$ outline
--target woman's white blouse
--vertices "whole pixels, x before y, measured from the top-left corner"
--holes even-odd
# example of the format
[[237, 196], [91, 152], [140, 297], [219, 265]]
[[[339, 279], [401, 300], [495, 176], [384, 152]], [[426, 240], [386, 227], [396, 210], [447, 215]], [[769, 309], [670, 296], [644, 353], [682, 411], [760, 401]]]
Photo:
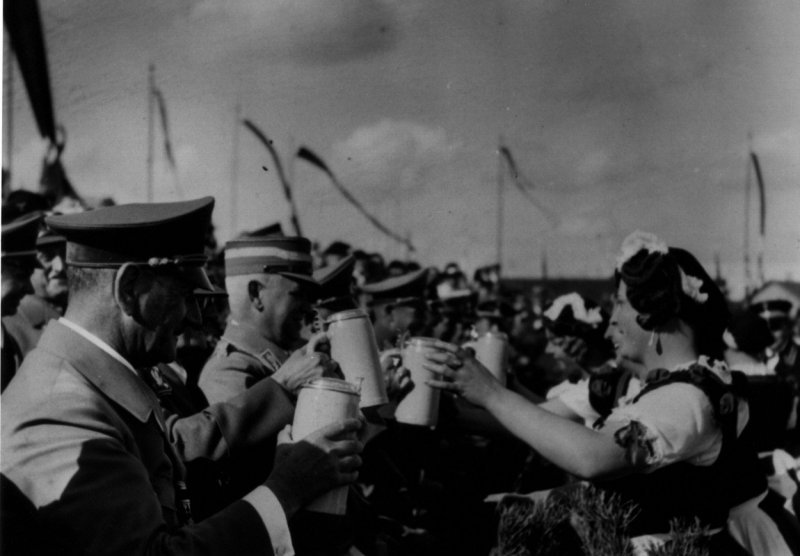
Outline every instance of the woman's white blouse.
[[[644, 429], [644, 436], [638, 440], [647, 444], [649, 455], [645, 458], [647, 472], [681, 461], [700, 466], [712, 465], [719, 455], [722, 445], [722, 431], [716, 422], [711, 404], [707, 396], [697, 387], [687, 383], [675, 382], [653, 390], [634, 403], [632, 397], [622, 398], [618, 407], [614, 409], [600, 430], [615, 430], [637, 421]], [[713, 372], [729, 385], [732, 380], [730, 372], [724, 363], [711, 361], [702, 356], [697, 362]], [[738, 401], [737, 435], [744, 428], [748, 415], [746, 402]], [[692, 363], [677, 367], [674, 371], [688, 368]]]

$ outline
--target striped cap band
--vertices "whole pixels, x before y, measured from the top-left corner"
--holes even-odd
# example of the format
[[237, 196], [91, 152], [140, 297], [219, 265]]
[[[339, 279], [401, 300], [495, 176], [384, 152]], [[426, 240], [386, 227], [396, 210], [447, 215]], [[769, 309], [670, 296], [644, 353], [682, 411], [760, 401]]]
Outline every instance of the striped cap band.
[[264, 245], [229, 245], [225, 252], [225, 271], [228, 276], [251, 274], [272, 273], [291, 273], [312, 276], [312, 258], [310, 253], [289, 250], [274, 246]]

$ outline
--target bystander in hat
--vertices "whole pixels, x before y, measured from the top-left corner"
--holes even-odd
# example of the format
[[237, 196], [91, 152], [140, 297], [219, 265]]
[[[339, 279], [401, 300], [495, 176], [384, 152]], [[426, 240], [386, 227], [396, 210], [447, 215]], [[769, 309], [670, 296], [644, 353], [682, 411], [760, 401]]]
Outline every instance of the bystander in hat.
[[374, 327], [379, 348], [383, 350], [394, 346], [406, 336], [419, 334], [425, 327], [426, 304], [424, 296], [427, 283], [427, 269], [422, 269], [400, 276], [388, 278], [380, 282], [363, 285], [361, 291], [368, 296], [368, 304], [372, 313]]
[[424, 294], [427, 283], [428, 269], [421, 269], [404, 275], [388, 278], [379, 282], [364, 285], [361, 289], [364, 293], [369, 294], [370, 305], [388, 305], [397, 306], [415, 304], [424, 304]]
[[36, 212], [21, 217], [9, 223], [2, 226], [2, 310], [3, 316], [13, 314], [23, 296], [32, 292], [30, 277], [37, 264], [36, 253], [36, 240], [43, 214]]
[[352, 309], [357, 307], [353, 292], [353, 271], [356, 261], [354, 256], [349, 255], [334, 265], [322, 268], [314, 272], [313, 276], [319, 285], [315, 306], [318, 312], [326, 313], [323, 318], [332, 313]]

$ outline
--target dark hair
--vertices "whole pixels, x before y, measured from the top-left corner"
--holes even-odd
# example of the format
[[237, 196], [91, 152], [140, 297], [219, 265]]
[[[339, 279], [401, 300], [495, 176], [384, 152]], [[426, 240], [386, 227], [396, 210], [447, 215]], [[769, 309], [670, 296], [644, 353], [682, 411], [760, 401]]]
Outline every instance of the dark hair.
[[[627, 296], [631, 306], [638, 312], [637, 321], [644, 330], [654, 330], [675, 318], [682, 320], [692, 328], [695, 336], [695, 347], [699, 354], [721, 359], [725, 346], [722, 337], [730, 316], [726, 301], [720, 289], [693, 255], [684, 249], [670, 247], [667, 253], [653, 252], [643, 249], [628, 259], [615, 273], [616, 284], [623, 280], [627, 287]], [[699, 293], [708, 297], [702, 302], [688, 296], [683, 289], [682, 273], [700, 281]]]

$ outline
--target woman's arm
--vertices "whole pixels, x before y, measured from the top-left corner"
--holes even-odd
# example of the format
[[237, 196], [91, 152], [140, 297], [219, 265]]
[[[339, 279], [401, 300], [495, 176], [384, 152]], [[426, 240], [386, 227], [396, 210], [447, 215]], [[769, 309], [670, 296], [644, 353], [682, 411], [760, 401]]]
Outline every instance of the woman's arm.
[[635, 469], [628, 461], [625, 450], [615, 440], [613, 431], [598, 432], [588, 428], [582, 423], [578, 423], [529, 402], [517, 394], [501, 388], [486, 400], [486, 409], [513, 434], [528, 444], [552, 463], [577, 476], [588, 479], [627, 474]]
[[536, 404], [542, 409], [546, 410], [551, 413], [573, 422], [583, 424], [583, 417], [576, 412], [561, 399], [557, 397]]
[[508, 430], [540, 453], [544, 457], [565, 470], [582, 478], [596, 478], [627, 474], [634, 470], [626, 451], [615, 439], [615, 428], [601, 432], [592, 430], [559, 414], [553, 413], [530, 402], [523, 397], [503, 387], [485, 367], [467, 353], [450, 344], [439, 342], [436, 346], [442, 351], [429, 355], [426, 367], [438, 376], [438, 380], [428, 381], [432, 386], [456, 392], [469, 401], [486, 409]]

